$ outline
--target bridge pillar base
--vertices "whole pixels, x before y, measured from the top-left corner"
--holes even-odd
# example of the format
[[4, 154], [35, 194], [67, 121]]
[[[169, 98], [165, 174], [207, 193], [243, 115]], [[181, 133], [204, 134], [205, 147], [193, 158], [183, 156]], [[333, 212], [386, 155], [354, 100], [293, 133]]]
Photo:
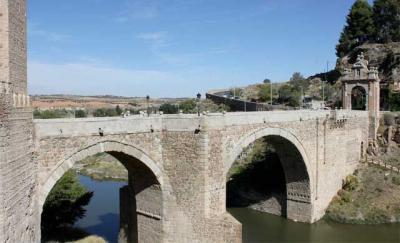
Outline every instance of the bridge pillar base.
[[309, 223], [313, 223], [312, 216], [312, 207], [310, 203], [308, 202], [295, 201], [291, 200], [287, 200], [287, 218], [294, 221], [299, 222]]

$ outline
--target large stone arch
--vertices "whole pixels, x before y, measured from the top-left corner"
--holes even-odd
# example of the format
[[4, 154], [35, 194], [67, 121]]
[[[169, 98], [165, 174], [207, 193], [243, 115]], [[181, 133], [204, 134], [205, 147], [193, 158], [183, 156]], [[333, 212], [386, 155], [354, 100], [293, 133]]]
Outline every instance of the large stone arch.
[[[120, 203], [121, 219], [121, 230], [124, 230], [123, 235], [119, 237], [124, 237], [124, 239], [130, 239], [129, 242], [148, 241], [157, 241], [161, 240], [164, 225], [162, 222], [165, 209], [163, 205], [166, 197], [164, 187], [164, 177], [161, 169], [158, 164], [143, 151], [131, 145], [113, 141], [102, 141], [82, 148], [67, 156], [57, 164], [43, 183], [39, 185], [39, 193], [38, 197], [39, 203], [39, 217], [41, 215], [46, 198], [56, 183], [67, 171], [71, 169], [76, 162], [93, 155], [104, 152], [112, 155], [122, 162], [122, 160], [127, 161], [123, 163], [129, 172], [129, 186], [120, 189], [121, 202]], [[149, 197], [153, 199], [156, 196], [154, 191], [159, 191], [159, 198], [161, 201], [157, 207], [157, 202], [146, 203], [144, 198]], [[151, 235], [147, 231], [155, 229], [157, 232]], [[151, 220], [156, 221], [153, 228]], [[142, 174], [147, 178], [138, 178]], [[136, 225], [135, 228], [131, 228], [132, 223]], [[140, 213], [141, 220], [138, 218]], [[132, 198], [138, 197], [137, 200]]]
[[228, 159], [225, 165], [225, 175], [226, 175], [236, 159], [242, 152], [247, 147], [258, 139], [263, 138], [267, 138], [274, 146], [282, 162], [282, 165], [285, 173], [287, 192], [287, 218], [297, 221], [312, 222], [313, 220], [313, 208], [312, 201], [314, 193], [313, 187], [314, 175], [309, 157], [306, 150], [298, 138], [292, 133], [286, 130], [279, 128], [263, 128], [244, 135], [233, 147], [228, 153]]

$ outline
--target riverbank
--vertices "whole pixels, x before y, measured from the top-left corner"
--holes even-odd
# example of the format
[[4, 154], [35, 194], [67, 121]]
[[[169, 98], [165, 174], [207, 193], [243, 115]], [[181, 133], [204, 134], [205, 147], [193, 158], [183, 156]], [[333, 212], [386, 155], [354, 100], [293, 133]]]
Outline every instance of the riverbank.
[[335, 196], [326, 212], [325, 219], [329, 221], [333, 221], [342, 223], [357, 224], [373, 224], [396, 223], [400, 223], [400, 174], [395, 172], [390, 171], [376, 165], [362, 163], [356, 171], [353, 176], [349, 176], [344, 184], [343, 189], [338, 192], [337, 196]]
[[93, 156], [90, 156], [81, 161], [77, 162], [73, 168], [81, 175], [87, 176], [95, 180], [102, 181], [106, 180], [121, 181], [126, 182], [128, 179], [128, 172], [121, 162], [116, 159], [110, 155], [105, 153], [101, 153]]

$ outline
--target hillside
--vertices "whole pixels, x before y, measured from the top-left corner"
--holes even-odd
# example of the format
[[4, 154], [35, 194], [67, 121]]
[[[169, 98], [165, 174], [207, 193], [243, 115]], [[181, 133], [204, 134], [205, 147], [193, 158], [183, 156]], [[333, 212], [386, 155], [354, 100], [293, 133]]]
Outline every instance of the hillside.
[[381, 82], [386, 85], [391, 85], [397, 84], [397, 88], [400, 88], [398, 85], [400, 82], [400, 42], [392, 42], [394, 43], [382, 44], [364, 44], [355, 48], [347, 55], [342, 58], [338, 58], [336, 69], [342, 71], [346, 68], [351, 68], [351, 65], [356, 61], [357, 55], [363, 52], [371, 67], [378, 67], [380, 74]]

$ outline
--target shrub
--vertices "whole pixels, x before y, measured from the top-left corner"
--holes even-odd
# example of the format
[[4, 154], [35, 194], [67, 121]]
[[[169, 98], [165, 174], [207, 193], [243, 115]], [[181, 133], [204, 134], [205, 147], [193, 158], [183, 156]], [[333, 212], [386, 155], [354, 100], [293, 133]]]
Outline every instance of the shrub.
[[353, 175], [348, 175], [350, 176], [347, 176], [344, 182], [343, 189], [350, 192], [351, 191], [353, 191], [357, 189], [358, 185], [359, 184], [358, 179], [357, 177]]
[[76, 110], [75, 113], [75, 117], [78, 118], [82, 118], [87, 117], [87, 115], [85, 111], [83, 110]]
[[86, 210], [82, 207], [87, 206], [94, 192], [88, 192], [79, 182], [76, 174], [72, 169], [64, 174], [64, 176], [58, 181], [49, 194], [43, 207], [42, 220], [42, 227], [43, 231], [51, 231], [54, 229], [65, 226], [70, 226], [74, 224], [76, 220], [84, 217]]
[[177, 114], [178, 112], [178, 107], [175, 105], [167, 103], [163, 104], [162, 104], [159, 109], [161, 111], [165, 114]]
[[392, 183], [396, 185], [400, 186], [400, 177], [393, 176], [392, 179]]
[[96, 117], [109, 117], [117, 116], [121, 115], [117, 113], [116, 109], [110, 108], [99, 108], [101, 109], [97, 109], [93, 112], [93, 116]]
[[383, 119], [384, 117], [384, 124], [387, 126], [392, 126], [396, 124], [396, 116], [394, 114], [390, 113], [385, 113]]
[[341, 199], [341, 204], [347, 203], [351, 202], [351, 195], [348, 191], [342, 190], [341, 189], [338, 193], [338, 197], [339, 195]]

